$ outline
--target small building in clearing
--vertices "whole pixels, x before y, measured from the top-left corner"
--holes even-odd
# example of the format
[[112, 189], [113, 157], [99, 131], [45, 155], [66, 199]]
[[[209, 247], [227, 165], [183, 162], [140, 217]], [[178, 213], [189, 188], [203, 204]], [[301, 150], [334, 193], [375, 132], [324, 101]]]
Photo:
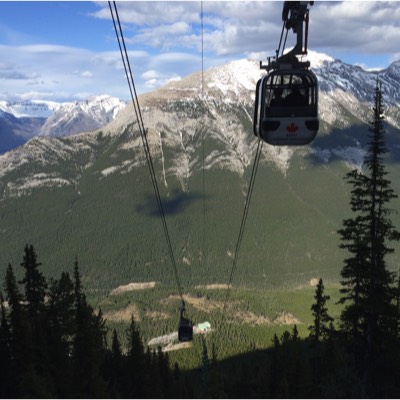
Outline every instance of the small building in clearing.
[[204, 334], [210, 332], [211, 328], [211, 324], [207, 321], [205, 321], [194, 326], [193, 328], [193, 332], [196, 334]]

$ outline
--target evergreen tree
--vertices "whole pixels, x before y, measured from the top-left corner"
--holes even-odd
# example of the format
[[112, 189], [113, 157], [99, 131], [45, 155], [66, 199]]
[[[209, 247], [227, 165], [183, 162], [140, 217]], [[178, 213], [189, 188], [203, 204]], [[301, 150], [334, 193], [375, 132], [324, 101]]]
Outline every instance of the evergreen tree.
[[318, 342], [322, 339], [326, 339], [330, 331], [330, 323], [334, 320], [328, 314], [328, 310], [326, 307], [326, 303], [330, 298], [330, 296], [324, 295], [324, 287], [322, 278], [320, 278], [317, 286], [316, 291], [314, 296], [315, 302], [311, 307], [312, 313], [314, 319], [313, 324], [309, 329], [310, 333], [310, 337], [313, 341]]
[[9, 264], [6, 271], [5, 284], [5, 290], [9, 306], [8, 321], [10, 332], [10, 346], [12, 362], [10, 367], [12, 379], [10, 385], [12, 389], [9, 397], [50, 397], [43, 386], [44, 382], [37, 372], [37, 362], [35, 342], [31, 327], [28, 321], [28, 315], [22, 304], [24, 300], [19, 290], [17, 282], [12, 266]]
[[36, 251], [32, 245], [25, 245], [24, 252], [23, 261], [20, 265], [24, 268], [24, 277], [19, 283], [23, 285], [25, 289], [23, 307], [26, 311], [27, 318], [27, 322], [29, 326], [30, 336], [29, 340], [32, 344], [33, 365], [37, 374], [37, 386], [41, 385], [43, 391], [49, 395], [53, 393], [54, 389], [51, 385], [52, 381], [49, 376], [51, 368], [50, 365], [47, 332], [46, 328], [47, 318], [45, 300], [47, 288], [47, 283], [45, 277], [38, 268], [42, 265], [37, 260]]
[[124, 391], [123, 385], [124, 365], [123, 363], [124, 359], [122, 352], [119, 338], [116, 330], [114, 327], [112, 338], [111, 351], [107, 352], [106, 359], [103, 369], [104, 376], [107, 378], [108, 388], [108, 392], [111, 398], [119, 398], [123, 397]]
[[298, 329], [296, 324], [295, 324], [292, 331], [292, 340], [293, 342], [298, 343], [300, 339], [299, 336], [299, 334]]
[[146, 364], [145, 360], [146, 360], [144, 348], [137, 325], [132, 315], [130, 325], [127, 331], [128, 350], [126, 360], [126, 376], [125, 383], [127, 390], [127, 396], [132, 398], [142, 398], [146, 397], [146, 390], [148, 390], [150, 383], [149, 377], [145, 368]]
[[128, 347], [128, 356], [133, 360], [137, 361], [138, 363], [142, 363], [144, 358], [144, 347], [141, 339], [139, 330], [133, 315], [131, 317], [130, 325], [127, 331]]
[[25, 253], [21, 265], [25, 270], [25, 274], [23, 279], [19, 283], [25, 286], [25, 299], [29, 317], [35, 319], [44, 309], [44, 300], [46, 295], [47, 285], [46, 280], [42, 273], [38, 270], [41, 263], [38, 263], [36, 253], [32, 245], [26, 245], [24, 251]]
[[74, 285], [68, 273], [63, 272], [59, 280], [52, 280], [48, 297], [47, 313], [48, 319], [48, 325], [53, 335], [56, 337], [64, 352], [69, 353], [71, 345], [71, 337], [74, 331], [74, 319], [76, 311], [74, 305], [75, 300], [74, 291]]
[[280, 346], [279, 339], [275, 333], [272, 341], [273, 343], [272, 357], [270, 369], [269, 389], [270, 393], [269, 398], [276, 398], [280, 397], [280, 386], [282, 375], [281, 363], [279, 354], [280, 350]]
[[[342, 331], [350, 338], [356, 347], [357, 347], [365, 331], [365, 322], [363, 318], [363, 312], [365, 295], [364, 294], [368, 273], [366, 266], [367, 251], [365, 238], [362, 234], [362, 230], [366, 230], [361, 217], [357, 216], [353, 219], [348, 219], [343, 222], [344, 228], [338, 231], [342, 238], [342, 243], [339, 248], [347, 249], [352, 255], [344, 261], [345, 264], [341, 272], [342, 282], [341, 280], [342, 287], [340, 290], [343, 296], [338, 303], [346, 305], [341, 314]], [[357, 186], [359, 180], [364, 180], [364, 176], [357, 171], [353, 171], [347, 175], [349, 182]], [[352, 201], [355, 201], [354, 197], [360, 194], [358, 190], [353, 190], [352, 195]]]
[[74, 266], [74, 294], [76, 307], [75, 324], [75, 332], [73, 340], [72, 353], [72, 364], [74, 380], [74, 392], [72, 397], [84, 398], [91, 397], [89, 398], [97, 397], [98, 398], [107, 397], [106, 386], [101, 370], [103, 364], [106, 357], [105, 337], [106, 333], [104, 322], [101, 311], [96, 315], [93, 309], [88, 303], [81, 287], [80, 274], [77, 261]]
[[111, 352], [113, 356], [116, 360], [120, 360], [122, 358], [122, 354], [121, 347], [117, 332], [115, 328], [114, 328], [113, 332], [112, 343]]
[[342, 242], [340, 247], [346, 249], [352, 255], [346, 261], [342, 273], [342, 297], [340, 301], [345, 306], [341, 315], [342, 328], [351, 338], [355, 347], [356, 363], [362, 370], [364, 386], [362, 396], [379, 395], [376, 391], [379, 386], [377, 381], [381, 368], [378, 355], [383, 352], [388, 339], [397, 332], [397, 312], [394, 300], [394, 275], [388, 270], [385, 259], [386, 255], [394, 251], [387, 245], [388, 241], [399, 240], [400, 234], [393, 225], [390, 216], [393, 210], [388, 207], [388, 203], [397, 197], [390, 185], [384, 163], [384, 155], [387, 151], [384, 140], [383, 111], [381, 83], [377, 82], [375, 90], [375, 98], [373, 110], [373, 119], [370, 124], [370, 134], [368, 148], [364, 161], [364, 173], [354, 170], [347, 174], [346, 178], [352, 186], [350, 205], [354, 216], [344, 221], [343, 227], [339, 232]]
[[8, 322], [6, 316], [6, 312], [4, 304], [4, 298], [2, 293], [0, 291], [0, 309], [1, 313], [0, 320], [0, 398], [7, 398], [11, 392], [10, 382], [12, 377], [10, 373], [11, 363], [11, 336]]
[[309, 336], [312, 346], [310, 353], [310, 357], [312, 364], [312, 377], [314, 392], [317, 397], [321, 397], [321, 382], [323, 374], [322, 367], [324, 361], [321, 352], [321, 347], [323, 348], [331, 337], [330, 333], [333, 331], [333, 319], [328, 314], [328, 310], [326, 306], [326, 303], [331, 297], [324, 294], [324, 286], [322, 278], [320, 278], [317, 285], [314, 297], [315, 302], [311, 307], [313, 318], [313, 324], [309, 328]]
[[75, 329], [74, 285], [68, 273], [63, 272], [59, 280], [53, 280], [51, 283], [48, 297], [47, 312], [47, 332], [51, 371], [52, 378], [55, 385], [56, 397], [71, 397], [71, 370], [70, 355], [72, 347], [72, 339]]
[[[169, 359], [167, 353], [163, 353], [160, 346], [155, 354], [155, 364], [151, 369], [152, 372], [151, 381], [154, 379], [160, 382], [159, 388], [153, 388], [151, 395], [151, 397], [160, 397], [173, 398], [172, 375], [169, 368]], [[150, 354], [148, 350], [147, 354]]]
[[81, 300], [82, 292], [81, 276], [80, 272], [77, 258], [76, 257], [74, 264], [74, 292], [75, 302], [77, 306]]
[[397, 315], [397, 337], [400, 338], [400, 270], [398, 271], [397, 280], [397, 290], [395, 295], [396, 297], [396, 302], [395, 300], [396, 305]]

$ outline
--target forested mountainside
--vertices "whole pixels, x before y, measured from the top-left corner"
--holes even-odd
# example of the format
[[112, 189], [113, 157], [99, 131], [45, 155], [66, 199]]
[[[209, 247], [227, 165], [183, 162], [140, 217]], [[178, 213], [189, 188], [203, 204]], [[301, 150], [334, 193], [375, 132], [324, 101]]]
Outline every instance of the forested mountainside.
[[[57, 270], [67, 255], [76, 254], [81, 257], [89, 284], [109, 290], [121, 284], [136, 280], [173, 281], [157, 209], [133, 109], [130, 105], [109, 125], [97, 131], [60, 138], [36, 137], [27, 144], [0, 157], [0, 186], [2, 214], [1, 266], [17, 259], [18, 249], [27, 242], [32, 242], [49, 262], [48, 271]], [[378, 75], [382, 82], [386, 108], [389, 154], [389, 169], [396, 188], [398, 183], [399, 122], [397, 62], [382, 72], [369, 72], [320, 55], [313, 60], [320, 83], [321, 130], [312, 146], [296, 148], [264, 146], [242, 249], [244, 258], [238, 269], [238, 282], [257, 287], [305, 285], [317, 275], [336, 282], [342, 259], [336, 231], [349, 209], [343, 175], [353, 166], [361, 167], [367, 141], [368, 128], [367, 123], [374, 83]], [[204, 75], [204, 97], [200, 96], [201, 74], [195, 74], [139, 98], [175, 252], [186, 285], [225, 283], [235, 245], [257, 141], [252, 132], [252, 120], [255, 82], [262, 73], [255, 62], [242, 60], [208, 70]]]

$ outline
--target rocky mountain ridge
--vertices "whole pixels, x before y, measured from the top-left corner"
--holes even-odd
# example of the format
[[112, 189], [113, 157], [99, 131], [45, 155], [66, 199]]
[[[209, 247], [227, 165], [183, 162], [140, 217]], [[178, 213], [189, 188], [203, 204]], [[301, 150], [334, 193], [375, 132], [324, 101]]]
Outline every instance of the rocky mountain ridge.
[[111, 96], [105, 95], [101, 95], [92, 97], [82, 101], [68, 102], [61, 103], [45, 101], [0, 102], [0, 133], [1, 137], [0, 148], [0, 154], [10, 150], [25, 143], [29, 139], [36, 136], [67, 136], [73, 134], [94, 130], [107, 124], [114, 119], [120, 111], [126, 107], [126, 102]]
[[[252, 131], [255, 82], [266, 72], [259, 69], [259, 63], [244, 59], [206, 70], [204, 76], [199, 72], [139, 97], [144, 123], [154, 157], [162, 162], [162, 182], [168, 187], [168, 176], [178, 177], [184, 190], [188, 190], [188, 180], [193, 172], [201, 168], [203, 162], [198, 153], [204, 140], [210, 143], [209, 150], [205, 155], [204, 164], [206, 170], [222, 168], [242, 175], [252, 162], [256, 141]], [[345, 130], [368, 123], [376, 79], [380, 79], [383, 84], [386, 120], [393, 129], [400, 129], [400, 82], [398, 78], [400, 62], [394, 63], [385, 70], [369, 72], [358, 67], [346, 64], [322, 54], [310, 53], [310, 59], [320, 84], [320, 131], [316, 140], [311, 146], [298, 148], [264, 146], [263, 161], [271, 163], [284, 175], [287, 171], [294, 153], [312, 156], [325, 163], [337, 156], [352, 166], [361, 167], [364, 152], [362, 136], [358, 134], [352, 137], [340, 135], [333, 139], [331, 135], [334, 130]], [[23, 193], [27, 187], [55, 185], [76, 185], [80, 175], [66, 177], [65, 172], [58, 170], [57, 163], [66, 159], [77, 160], [76, 171], [84, 171], [97, 157], [96, 151], [106, 139], [113, 147], [113, 162], [98, 173], [101, 178], [116, 173], [124, 173], [145, 161], [132, 103], [119, 112], [118, 117], [106, 126], [89, 133], [57, 138], [36, 137], [23, 146], [0, 157], [0, 176], [4, 193]], [[6, 178], [28, 164], [36, 168], [27, 175], [10, 181]], [[92, 108], [92, 119], [103, 116], [101, 108]], [[75, 107], [71, 107], [72, 111], [66, 114], [80, 117]], [[68, 117], [56, 119], [68, 127]], [[50, 126], [50, 118], [44, 126]], [[118, 109], [110, 107], [112, 113]], [[129, 134], [120, 136], [128, 130]], [[84, 104], [79, 107], [84, 111]]]

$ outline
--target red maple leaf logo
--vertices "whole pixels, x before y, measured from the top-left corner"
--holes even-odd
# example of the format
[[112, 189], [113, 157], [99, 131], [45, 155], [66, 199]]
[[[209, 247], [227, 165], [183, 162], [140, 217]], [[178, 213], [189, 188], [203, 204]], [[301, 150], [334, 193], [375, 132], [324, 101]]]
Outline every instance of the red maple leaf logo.
[[291, 122], [291, 124], [287, 126], [287, 131], [290, 133], [294, 133], [298, 131], [299, 129], [299, 127], [293, 122]]

